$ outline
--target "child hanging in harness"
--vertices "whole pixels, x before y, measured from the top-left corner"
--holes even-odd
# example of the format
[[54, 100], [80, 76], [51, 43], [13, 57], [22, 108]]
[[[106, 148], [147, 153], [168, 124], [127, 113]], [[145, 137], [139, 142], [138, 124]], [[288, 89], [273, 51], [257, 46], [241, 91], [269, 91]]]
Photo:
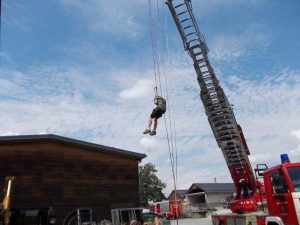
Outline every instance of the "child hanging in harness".
[[[143, 132], [143, 134], [147, 134], [152, 135], [150, 136], [156, 135], [156, 130], [158, 122], [157, 121], [166, 111], [166, 101], [163, 97], [156, 95], [154, 99], [154, 103], [156, 106], [153, 110], [150, 116], [148, 124], [148, 128]], [[154, 124], [154, 126], [152, 132], [151, 129], [152, 121]]]

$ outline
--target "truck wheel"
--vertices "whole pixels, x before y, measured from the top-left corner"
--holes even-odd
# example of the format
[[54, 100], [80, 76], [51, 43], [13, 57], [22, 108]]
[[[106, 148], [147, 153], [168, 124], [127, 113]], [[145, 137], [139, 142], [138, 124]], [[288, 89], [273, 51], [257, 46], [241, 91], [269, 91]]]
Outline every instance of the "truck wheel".
[[137, 221], [136, 220], [132, 220], [130, 223], [130, 225], [138, 225]]
[[278, 223], [274, 222], [268, 222], [267, 225], [278, 225]]

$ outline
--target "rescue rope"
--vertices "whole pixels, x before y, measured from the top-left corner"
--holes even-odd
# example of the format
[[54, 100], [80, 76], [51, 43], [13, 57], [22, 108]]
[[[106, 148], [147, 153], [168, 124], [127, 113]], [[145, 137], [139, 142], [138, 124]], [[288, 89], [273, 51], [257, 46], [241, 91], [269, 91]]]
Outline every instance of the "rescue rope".
[[[168, 116], [169, 120], [167, 124], [167, 118], [164, 113], [164, 120], [167, 139], [168, 149], [171, 166], [175, 196], [175, 202], [177, 206], [177, 197], [176, 199], [177, 191], [177, 154], [176, 133], [175, 122], [172, 126], [171, 118], [175, 121], [175, 119], [174, 114], [171, 116], [171, 105], [169, 100], [169, 96], [168, 83], [167, 79], [165, 66], [163, 66], [163, 72], [165, 85]], [[162, 92], [161, 77], [160, 73], [159, 60], [157, 52], [157, 48], [155, 36], [154, 21], [152, 11], [152, 7], [151, 0], [148, 0], [149, 19], [150, 23], [151, 38], [153, 58], [153, 65], [154, 71], [156, 88], [155, 86], [154, 90], [157, 95], [157, 87], [159, 83], [160, 90], [161, 94]], [[162, 37], [161, 35], [163, 41], [163, 32], [165, 35], [166, 43], [165, 48], [166, 46], [167, 58], [167, 62], [170, 63], [170, 57], [169, 44], [167, 32], [166, 14], [165, 11], [164, 2], [162, 1], [164, 12], [164, 28], [162, 33], [161, 31]], [[156, 3], [158, 19], [158, 22], [161, 23], [160, 16], [159, 4], [159, 0], [157, 0]], [[177, 208], [176, 216], [177, 220], [178, 225], [178, 220], [177, 216], [178, 210], [178, 205]], [[170, 129], [170, 136], [169, 134], [168, 125]], [[174, 147], [175, 149], [175, 160], [174, 157]], [[173, 132], [175, 134], [173, 139]], [[175, 132], [172, 131], [174, 128]]]
[[[177, 182], [177, 148], [176, 133], [175, 118], [173, 109], [168, 111], [169, 117], [169, 124], [171, 132], [171, 137], [172, 149], [174, 153], [174, 144], [175, 146], [175, 177]], [[166, 16], [166, 12], [165, 7], [163, 7], [164, 11], [164, 30], [163, 30], [165, 35], [166, 45], [167, 63], [167, 65], [170, 65], [170, 55], [169, 42], [167, 24]], [[167, 79], [165, 67], [164, 68], [164, 74], [166, 87], [167, 93], [167, 97], [169, 100], [167, 85], [170, 82], [167, 82]], [[171, 108], [171, 101], [168, 100], [168, 108], [172, 109]], [[174, 124], [172, 127], [172, 119]], [[174, 134], [174, 142], [173, 139], [173, 132]], [[172, 115], [171, 113], [172, 111]], [[173, 131], [174, 129], [174, 133]], [[172, 85], [172, 82], [171, 83]]]
[[[171, 164], [172, 170], [172, 174], [174, 171], [175, 183], [176, 181], [176, 177], [174, 169], [175, 166], [174, 161], [174, 150], [172, 130], [172, 126], [170, 126], [170, 128], [171, 134], [169, 135], [168, 127], [166, 119], [166, 114], [164, 114], [165, 126], [168, 144], [169, 153], [170, 157]], [[166, 100], [168, 111], [167, 109], [169, 116], [169, 121], [170, 119], [170, 114], [171, 108], [170, 110], [170, 105], [167, 82], [166, 77], [165, 67], [163, 65], [163, 72], [165, 84], [166, 96]], [[158, 24], [159, 26], [162, 22], [161, 23], [159, 4], [159, 0], [157, 0], [156, 2], [157, 12]], [[160, 76], [161, 78], [160, 72], [158, 75], [159, 79], [159, 84], [162, 91], [161, 85], [161, 81]], [[161, 43], [163, 43], [163, 37], [161, 34]], [[160, 30], [158, 25], [158, 29], [162, 35], [163, 32]], [[155, 50], [155, 51], [157, 55], [156, 48]], [[170, 121], [169, 126], [171, 123]]]
[[[162, 95], [162, 91], [160, 79], [160, 70], [158, 61], [157, 46], [155, 36], [154, 21], [152, 13], [152, 7], [151, 0], [148, 0], [148, 9], [150, 28], [151, 39], [152, 51], [153, 65], [155, 81], [156, 88], [157, 89], [158, 84], [159, 82], [160, 94], [161, 95]], [[158, 91], [156, 90], [156, 94]], [[158, 76], [158, 80], [157, 78]]]
[[[178, 225], [178, 207], [179, 209], [177, 202], [177, 154], [176, 132], [175, 119], [173, 110], [171, 110], [171, 105], [169, 99], [168, 85], [166, 73], [165, 66], [163, 71], [164, 73], [165, 81], [167, 97], [167, 102], [169, 110], [168, 109], [169, 120], [169, 124], [171, 132], [172, 153], [173, 163], [173, 169], [172, 167], [173, 173], [172, 171], [173, 177], [174, 193], [174, 197], [176, 208], [176, 221], [177, 225]], [[167, 64], [168, 65], [170, 65], [170, 53], [169, 44], [168, 31], [167, 27], [165, 7], [163, 5], [164, 19], [164, 29], [163, 31], [165, 35], [166, 44]], [[174, 126], [172, 126], [172, 122], [171, 111], [172, 113]], [[175, 148], [175, 165], [174, 164], [174, 146]], [[173, 132], [174, 134], [174, 141], [173, 138]], [[174, 165], [175, 167], [175, 169], [174, 170]]]

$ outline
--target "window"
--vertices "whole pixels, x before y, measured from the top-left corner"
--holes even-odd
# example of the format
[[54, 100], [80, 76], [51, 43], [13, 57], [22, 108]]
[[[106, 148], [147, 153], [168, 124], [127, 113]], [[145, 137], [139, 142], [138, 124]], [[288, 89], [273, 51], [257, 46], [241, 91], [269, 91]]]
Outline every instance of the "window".
[[295, 192], [300, 192], [300, 167], [288, 167], [287, 170], [289, 175], [294, 188]]
[[275, 194], [280, 194], [287, 193], [289, 192], [287, 184], [284, 176], [281, 170], [276, 170], [272, 172], [271, 172], [270, 176], [273, 192]]

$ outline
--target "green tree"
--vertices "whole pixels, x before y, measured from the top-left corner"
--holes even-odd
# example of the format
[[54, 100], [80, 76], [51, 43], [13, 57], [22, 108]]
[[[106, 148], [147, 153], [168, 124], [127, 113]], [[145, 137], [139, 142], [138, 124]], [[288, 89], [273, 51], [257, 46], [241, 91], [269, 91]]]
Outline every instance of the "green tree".
[[162, 191], [166, 186], [166, 184], [159, 179], [155, 173], [157, 172], [154, 165], [150, 163], [148, 163], [143, 166], [139, 166], [139, 176], [140, 182], [139, 186], [140, 196], [140, 202], [142, 206], [147, 207], [148, 205], [148, 201], [153, 201], [155, 202], [160, 201], [165, 198], [164, 193], [163, 195]]

